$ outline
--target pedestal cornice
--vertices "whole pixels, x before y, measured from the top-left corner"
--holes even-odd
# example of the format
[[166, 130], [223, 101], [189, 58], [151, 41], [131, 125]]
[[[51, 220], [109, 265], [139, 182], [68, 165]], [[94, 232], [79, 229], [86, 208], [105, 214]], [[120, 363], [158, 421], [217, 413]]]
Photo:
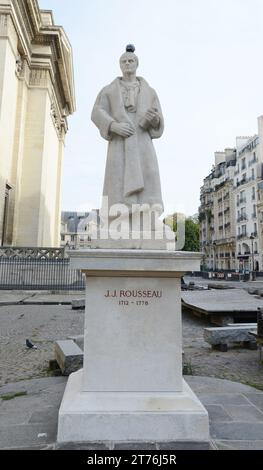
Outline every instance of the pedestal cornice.
[[90, 250], [79, 250], [70, 253], [70, 265], [72, 269], [80, 269], [88, 277], [164, 277], [168, 278], [175, 277], [180, 277], [189, 271], [196, 271], [200, 270], [200, 261], [202, 257], [202, 253], [184, 252], [176, 252], [160, 250], [112, 250], [92, 249]]

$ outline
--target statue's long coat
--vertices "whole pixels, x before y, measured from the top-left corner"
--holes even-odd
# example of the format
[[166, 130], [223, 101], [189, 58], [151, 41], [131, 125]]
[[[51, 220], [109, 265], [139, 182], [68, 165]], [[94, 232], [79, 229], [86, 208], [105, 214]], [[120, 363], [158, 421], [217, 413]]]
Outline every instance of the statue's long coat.
[[[164, 127], [163, 117], [159, 100], [156, 93], [143, 78], [138, 77], [141, 85], [138, 97], [137, 110], [136, 114], [128, 113], [124, 106], [119, 78], [115, 79], [111, 84], [102, 89], [98, 96], [93, 109], [91, 118], [99, 130], [102, 137], [109, 141], [103, 195], [108, 197], [109, 208], [114, 204], [125, 204], [129, 207], [133, 204], [158, 204], [163, 207], [158, 163], [152, 139], [161, 137]], [[123, 122], [131, 122], [136, 127], [136, 134], [126, 139], [109, 132], [112, 121]], [[150, 107], [156, 107], [161, 117], [160, 125], [158, 129], [149, 128], [147, 131], [138, 124]]]

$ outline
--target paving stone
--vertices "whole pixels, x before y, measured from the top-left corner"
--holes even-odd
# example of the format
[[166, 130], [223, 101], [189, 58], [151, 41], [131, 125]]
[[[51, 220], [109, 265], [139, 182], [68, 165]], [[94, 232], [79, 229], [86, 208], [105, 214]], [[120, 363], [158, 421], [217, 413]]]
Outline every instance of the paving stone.
[[102, 443], [56, 443], [54, 447], [54, 450], [101, 450], [99, 451], [109, 450], [109, 447]]
[[14, 413], [6, 412], [8, 411], [2, 412], [0, 407], [0, 426], [2, 422], [3, 423], [7, 426], [14, 425], [18, 425], [27, 424], [29, 421], [31, 416], [31, 412], [30, 410], [26, 411], [19, 409]]
[[247, 441], [239, 441], [230, 440], [226, 441], [216, 441], [216, 445], [219, 450], [263, 450], [263, 440]]
[[[234, 381], [224, 379], [224, 380], [216, 378], [211, 377], [199, 376], [186, 376], [185, 379], [190, 386], [194, 389], [196, 394], [203, 394], [203, 395], [212, 393], [218, 394], [223, 393], [221, 394], [246, 393], [251, 393], [252, 390], [250, 386], [237, 382], [232, 382]], [[255, 393], [263, 394], [262, 392], [255, 389]], [[254, 353], [252, 352], [244, 351], [246, 355]], [[207, 348], [207, 352], [211, 349]]]
[[250, 404], [247, 399], [243, 394], [231, 394], [227, 393], [229, 394], [215, 394], [199, 395], [199, 398], [204, 405], [223, 405], [223, 406], [228, 404], [229, 405], [233, 404], [234, 405], [248, 405]]
[[175, 442], [158, 443], [157, 446], [159, 450], [210, 450], [212, 445], [208, 442], [189, 442], [183, 441], [181, 442], [177, 441]]
[[231, 421], [233, 420], [229, 414], [227, 412], [222, 405], [205, 405], [206, 409], [208, 412], [209, 416], [209, 420], [214, 422], [215, 421], [219, 421], [223, 422], [227, 421]]
[[225, 422], [223, 423], [219, 422], [215, 422], [210, 424], [210, 437], [215, 440], [232, 440], [234, 436], [236, 440], [247, 441], [249, 436], [250, 441], [257, 440], [263, 440], [263, 423], [255, 422], [251, 426], [251, 422]]
[[[20, 425], [6, 426], [0, 425], [0, 438], [1, 448], [11, 448], [28, 447], [32, 445], [41, 445], [54, 442], [56, 440], [57, 430], [57, 426], [52, 423], [46, 423], [42, 424], [34, 424]], [[43, 437], [37, 437], [40, 433]]]
[[113, 449], [116, 450], [156, 450], [156, 443], [151, 443], [135, 442], [133, 443], [115, 443]]
[[263, 412], [263, 392], [261, 395], [258, 393], [247, 393], [245, 394], [244, 394], [249, 401], [253, 404], [259, 409]]
[[263, 424], [263, 413], [258, 410], [255, 406], [251, 405], [225, 405], [225, 409], [230, 416], [237, 421], [241, 421], [252, 422], [261, 421]]
[[38, 411], [34, 411], [31, 416], [29, 422], [30, 423], [39, 423], [52, 422], [57, 423], [58, 415], [58, 411], [57, 407], [45, 407]]

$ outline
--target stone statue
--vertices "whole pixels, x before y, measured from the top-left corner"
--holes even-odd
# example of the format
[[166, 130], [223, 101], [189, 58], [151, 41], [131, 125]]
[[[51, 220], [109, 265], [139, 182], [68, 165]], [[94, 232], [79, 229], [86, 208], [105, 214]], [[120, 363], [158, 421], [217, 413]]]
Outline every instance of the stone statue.
[[[120, 59], [120, 65], [123, 75], [102, 89], [97, 98], [93, 109], [91, 119], [100, 131], [101, 136], [109, 142], [103, 193], [103, 199], [107, 199], [107, 210], [102, 208], [101, 213], [103, 217], [111, 218], [110, 208], [121, 205], [126, 207], [129, 214], [151, 212], [155, 212], [155, 219], [163, 213], [163, 205], [159, 169], [156, 154], [152, 140], [162, 136], [164, 129], [164, 122], [160, 103], [156, 93], [142, 77], [137, 77], [136, 73], [139, 63], [138, 57], [134, 54], [135, 50], [134, 45], [129, 45]], [[152, 231], [156, 230], [156, 224], [149, 229]]]

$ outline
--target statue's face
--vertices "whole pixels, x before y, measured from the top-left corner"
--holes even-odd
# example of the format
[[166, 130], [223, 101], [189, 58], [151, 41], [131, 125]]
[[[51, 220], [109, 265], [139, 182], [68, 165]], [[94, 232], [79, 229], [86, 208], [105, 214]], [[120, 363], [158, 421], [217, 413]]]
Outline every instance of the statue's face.
[[128, 73], [135, 73], [138, 67], [138, 63], [137, 58], [133, 53], [126, 53], [122, 55], [120, 59], [120, 66], [123, 74]]

